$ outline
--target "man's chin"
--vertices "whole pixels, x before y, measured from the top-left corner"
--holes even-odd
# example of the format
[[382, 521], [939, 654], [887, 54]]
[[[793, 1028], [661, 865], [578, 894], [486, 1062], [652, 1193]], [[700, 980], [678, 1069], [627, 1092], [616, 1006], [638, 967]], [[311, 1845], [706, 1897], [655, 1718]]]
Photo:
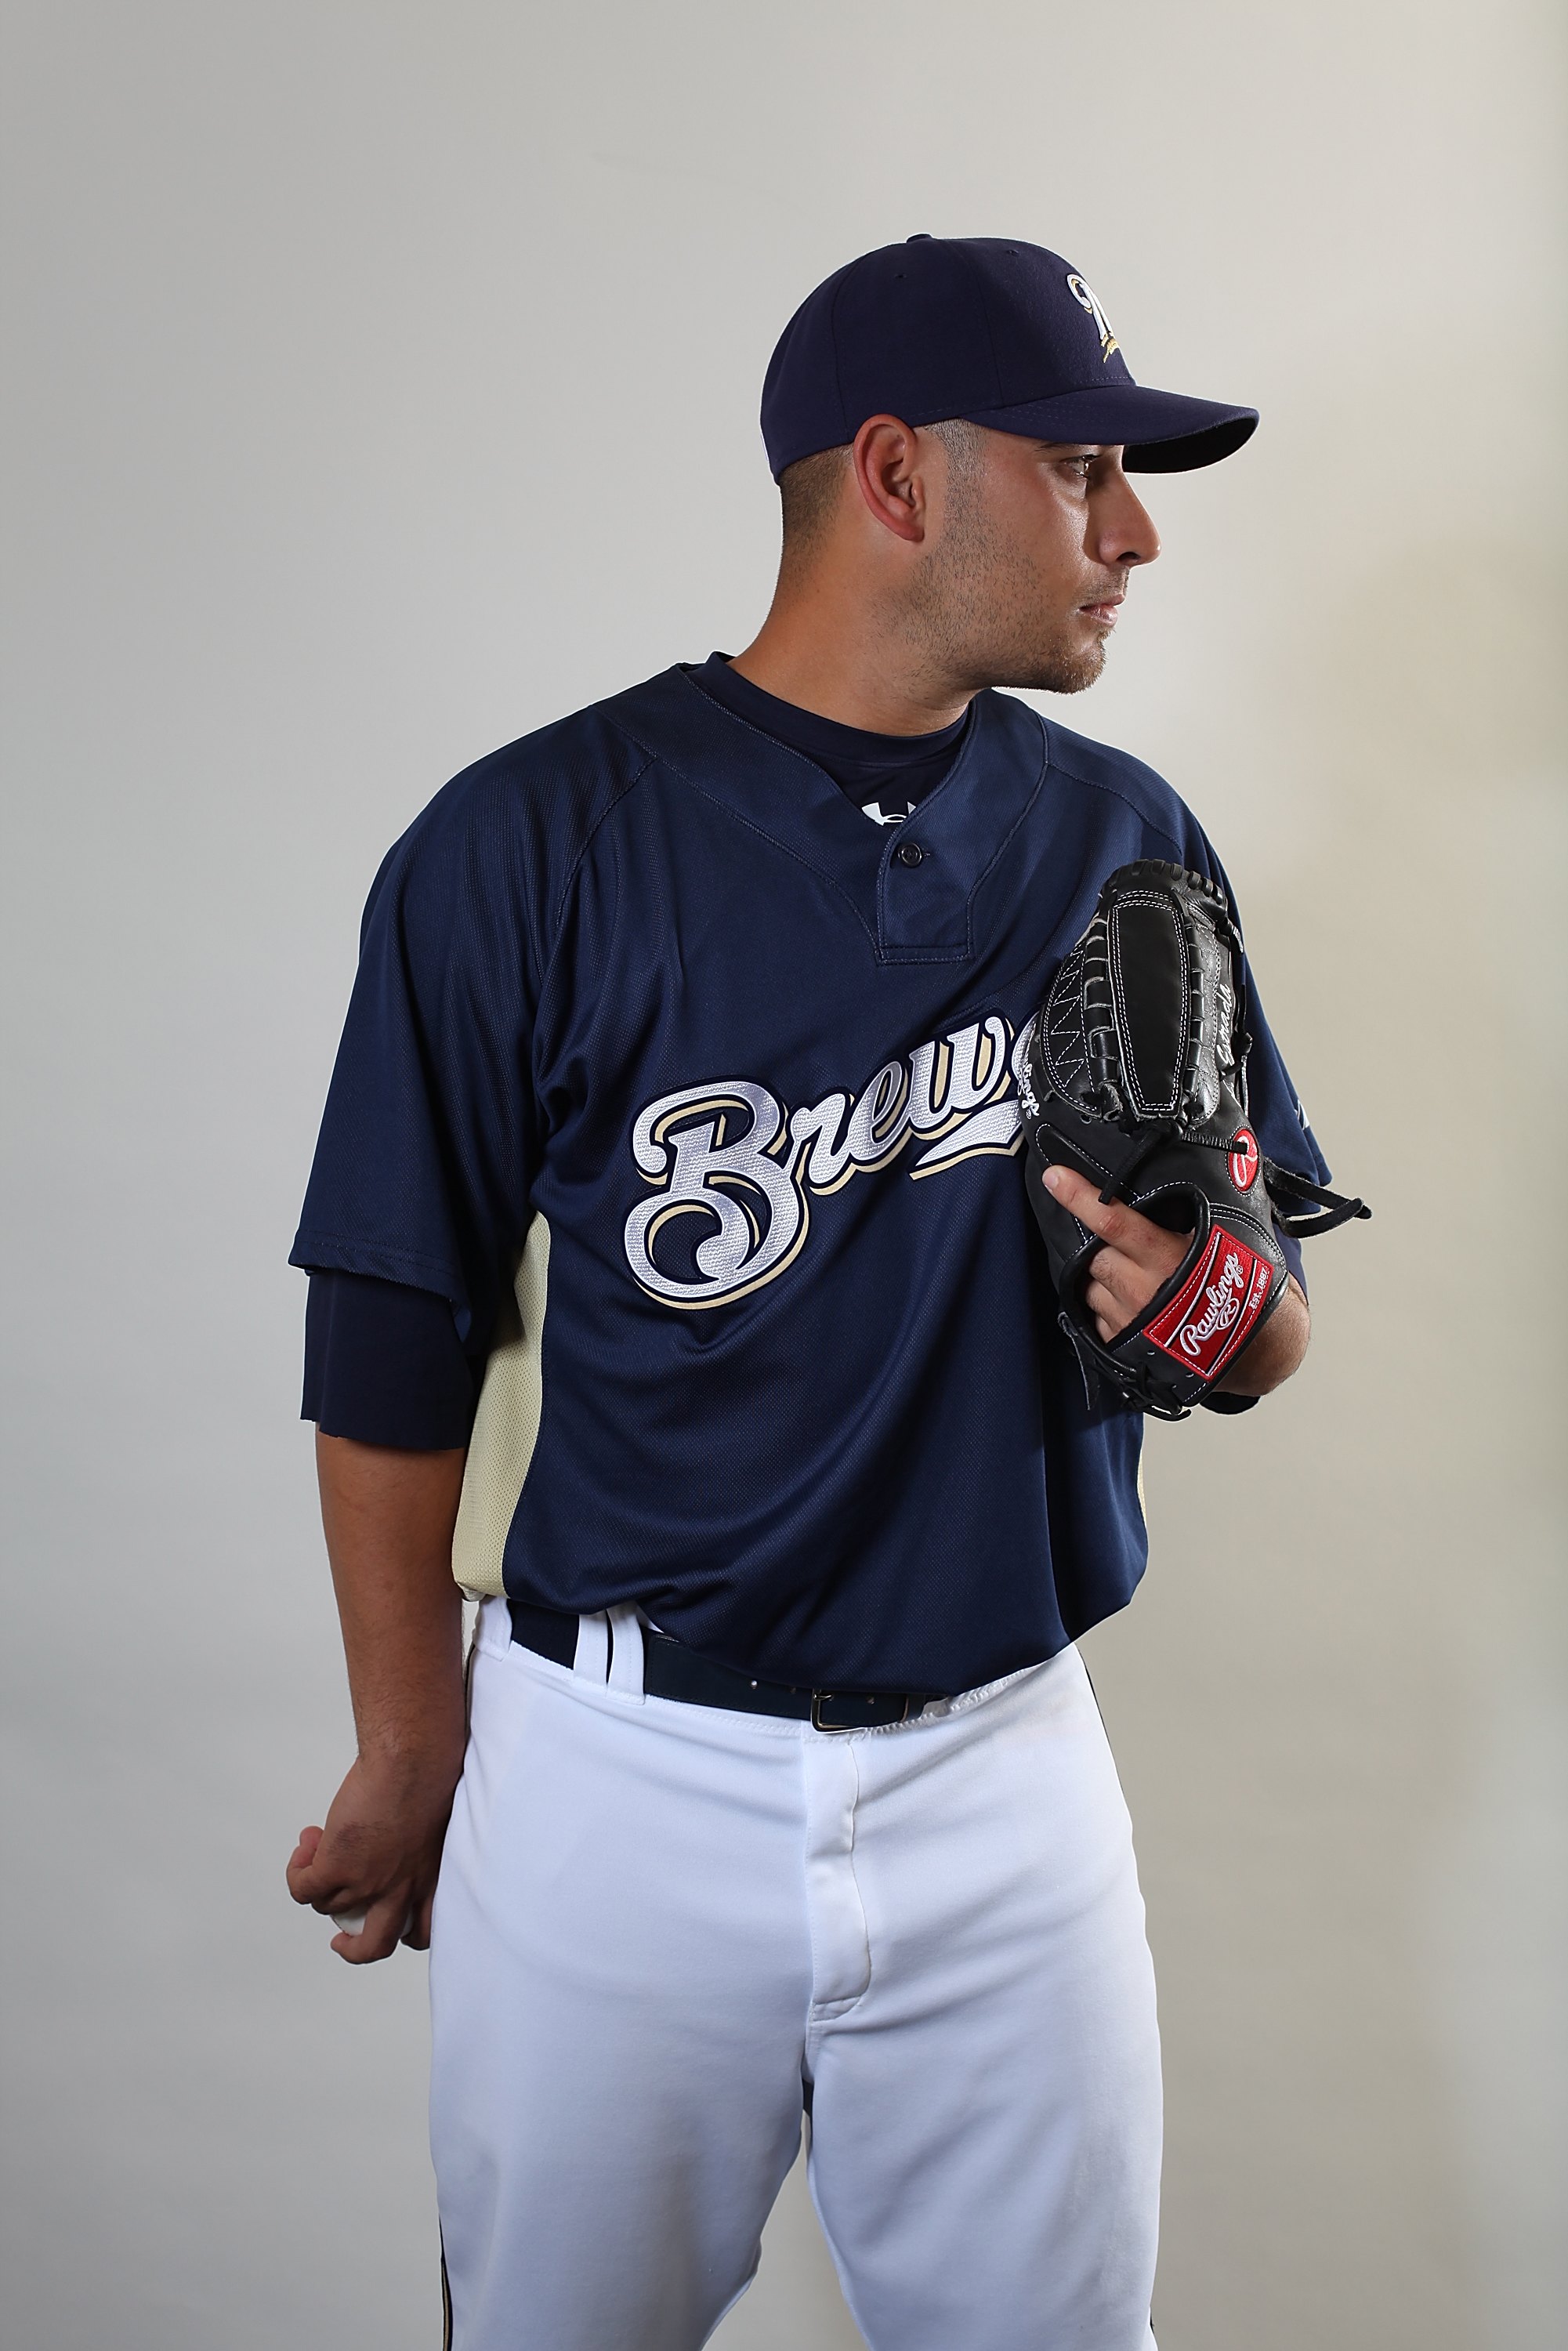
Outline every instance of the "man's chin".
[[1102, 637], [1086, 648], [1058, 649], [1048, 654], [1036, 655], [1025, 674], [1012, 675], [997, 683], [1066, 695], [1080, 693], [1092, 686], [1103, 673], [1107, 658], [1107, 643]]

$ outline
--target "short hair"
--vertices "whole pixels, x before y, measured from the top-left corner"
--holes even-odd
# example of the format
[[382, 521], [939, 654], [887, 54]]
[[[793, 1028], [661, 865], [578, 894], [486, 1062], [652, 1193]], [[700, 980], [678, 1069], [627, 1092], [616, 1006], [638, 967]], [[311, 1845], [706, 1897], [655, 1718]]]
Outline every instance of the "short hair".
[[[784, 470], [779, 481], [781, 502], [783, 557], [790, 562], [810, 552], [827, 525], [841, 494], [849, 468], [851, 445], [845, 443], [799, 459]], [[940, 440], [946, 450], [955, 476], [970, 477], [978, 465], [983, 438], [981, 429], [963, 418], [938, 421], [924, 428]]]
[[821, 536], [837, 501], [849, 467], [850, 444], [840, 444], [800, 458], [787, 467], [779, 477], [783, 553], [792, 559], [806, 552]]

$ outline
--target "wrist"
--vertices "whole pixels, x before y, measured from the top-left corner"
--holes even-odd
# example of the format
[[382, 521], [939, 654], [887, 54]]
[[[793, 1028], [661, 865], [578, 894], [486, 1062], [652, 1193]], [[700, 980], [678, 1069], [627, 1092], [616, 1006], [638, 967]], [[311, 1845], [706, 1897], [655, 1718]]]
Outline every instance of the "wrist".
[[358, 1743], [358, 1760], [361, 1772], [382, 1787], [405, 1791], [444, 1785], [448, 1792], [461, 1772], [466, 1741], [465, 1718], [460, 1699], [449, 1719], [415, 1724], [383, 1724], [361, 1728]]
[[1292, 1277], [1288, 1277], [1286, 1290], [1277, 1309], [1238, 1359], [1231, 1372], [1216, 1384], [1216, 1393], [1241, 1397], [1260, 1397], [1268, 1395], [1293, 1374], [1304, 1358], [1310, 1336], [1311, 1320], [1306, 1300]]

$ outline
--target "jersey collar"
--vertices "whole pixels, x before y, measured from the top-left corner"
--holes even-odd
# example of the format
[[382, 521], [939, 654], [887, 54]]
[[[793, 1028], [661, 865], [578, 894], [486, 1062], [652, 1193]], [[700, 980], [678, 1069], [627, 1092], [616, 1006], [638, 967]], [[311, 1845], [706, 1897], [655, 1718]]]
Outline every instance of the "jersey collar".
[[880, 959], [886, 962], [962, 962], [974, 953], [974, 903], [978, 890], [1042, 786], [1048, 764], [1046, 728], [1035, 712], [1011, 696], [987, 690], [977, 696], [974, 723], [951, 771], [900, 826], [875, 828], [821, 768], [712, 700], [677, 666], [604, 705], [605, 716], [667, 768], [816, 872], [852, 909]]

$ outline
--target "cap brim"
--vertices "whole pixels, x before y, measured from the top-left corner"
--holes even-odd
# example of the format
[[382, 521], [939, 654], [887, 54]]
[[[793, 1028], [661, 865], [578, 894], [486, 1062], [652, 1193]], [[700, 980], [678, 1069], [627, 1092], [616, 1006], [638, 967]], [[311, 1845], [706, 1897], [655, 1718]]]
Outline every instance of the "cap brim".
[[1258, 412], [1125, 383], [1111, 383], [1000, 408], [967, 412], [969, 421], [988, 428], [1049, 441], [1079, 441], [1123, 446], [1125, 469], [1155, 472], [1192, 470], [1216, 463], [1234, 453], [1250, 437], [1258, 423]]

